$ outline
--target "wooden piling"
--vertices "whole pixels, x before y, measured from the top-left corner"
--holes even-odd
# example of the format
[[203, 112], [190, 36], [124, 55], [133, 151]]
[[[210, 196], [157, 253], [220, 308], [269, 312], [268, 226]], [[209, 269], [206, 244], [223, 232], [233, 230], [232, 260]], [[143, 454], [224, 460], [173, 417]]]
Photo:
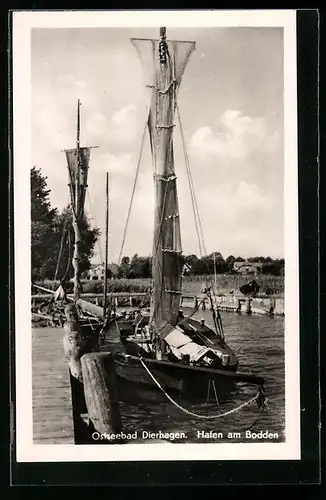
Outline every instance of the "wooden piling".
[[117, 381], [114, 360], [111, 352], [104, 352], [102, 353], [92, 353], [84, 355], [81, 360], [82, 372], [84, 387], [85, 399], [88, 412], [88, 416], [95, 428], [100, 433], [111, 433], [116, 434], [122, 431], [122, 425], [119, 407], [118, 398]]
[[83, 354], [89, 352], [90, 348], [86, 338], [84, 338], [81, 332], [76, 308], [74, 304], [68, 304], [65, 309], [66, 321], [64, 325], [64, 333], [63, 342], [64, 352], [67, 359], [70, 371], [73, 377], [82, 382], [82, 373], [80, 359]]
[[246, 314], [251, 314], [252, 312], [251, 307], [251, 303], [252, 299], [250, 298], [249, 297], [246, 301]]
[[81, 361], [81, 357], [85, 354], [90, 351], [92, 344], [81, 333], [77, 312], [76, 308], [74, 304], [68, 304], [65, 309], [66, 321], [64, 325], [64, 333], [63, 342], [64, 352], [68, 362], [71, 390], [72, 407], [74, 430], [74, 434], [75, 444], [83, 444], [92, 443], [92, 437], [93, 427], [87, 423], [84, 418], [87, 413], [82, 374]]

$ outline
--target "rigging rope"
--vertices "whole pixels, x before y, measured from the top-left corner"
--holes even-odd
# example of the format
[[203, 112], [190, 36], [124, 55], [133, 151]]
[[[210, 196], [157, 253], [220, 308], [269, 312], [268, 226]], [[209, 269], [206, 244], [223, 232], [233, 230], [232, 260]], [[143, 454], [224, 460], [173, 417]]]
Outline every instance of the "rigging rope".
[[[199, 245], [200, 256], [202, 257], [207, 254], [206, 247], [203, 234], [203, 230], [201, 221], [199, 213], [198, 205], [195, 193], [192, 175], [190, 167], [189, 159], [183, 129], [183, 127], [179, 110], [177, 103], [176, 105], [177, 111], [184, 153], [186, 166], [186, 169], [189, 185], [194, 214], [196, 229]], [[216, 301], [216, 297], [212, 279], [210, 276], [210, 270], [206, 262], [204, 262], [205, 267], [206, 266], [208, 274], [208, 279], [206, 279], [209, 283], [211, 290], [212, 288], [215, 304], [217, 305]], [[215, 268], [215, 260], [214, 262], [214, 270]]]
[[[54, 277], [54, 281], [56, 281], [59, 270], [60, 263], [62, 255], [64, 239], [66, 232], [68, 223], [68, 219], [66, 216], [63, 222], [62, 235], [61, 239], [59, 253], [56, 268]], [[68, 193], [67, 209], [68, 208], [69, 210], [70, 202], [70, 197]], [[69, 225], [68, 227], [68, 232], [69, 230]]]
[[117, 264], [120, 265], [121, 257], [123, 251], [129, 220], [131, 211], [135, 192], [137, 181], [140, 165], [141, 161], [141, 157], [145, 138], [147, 125], [147, 121], [146, 120], [142, 136], [139, 156], [138, 157], [135, 177], [132, 192], [131, 198], [128, 211], [126, 222], [123, 234], [122, 242], [120, 250]]
[[[153, 251], [152, 259], [154, 259], [157, 253], [160, 240], [159, 237], [161, 234], [163, 225], [165, 209], [166, 200], [168, 188], [168, 184], [166, 182], [164, 194], [163, 203], [160, 221], [159, 232], [156, 247], [154, 253]], [[153, 313], [153, 318], [154, 318], [156, 314], [159, 307], [159, 303], [157, 303], [155, 311]], [[151, 278], [151, 288], [153, 288], [153, 275]], [[163, 286], [161, 286], [161, 292], [160, 297], [162, 297], [163, 293]], [[163, 278], [163, 271], [162, 273], [162, 280]]]
[[215, 415], [210, 416], [197, 414], [188, 410], [180, 405], [171, 397], [167, 393], [153, 375], [144, 362], [142, 358], [140, 358], [140, 362], [147, 372], [151, 378], [158, 387], [164, 394], [169, 401], [175, 406], [185, 413], [198, 418], [211, 420], [220, 418], [235, 413], [239, 411], [243, 408], [247, 406], [258, 399], [259, 395], [258, 393], [252, 398], [248, 401], [229, 411]]
[[[89, 203], [89, 206], [91, 215], [94, 219], [94, 220], [96, 227], [98, 227], [93, 211], [90, 197], [89, 192], [88, 190], [86, 191], [87, 195], [87, 199]], [[99, 238], [98, 240], [97, 238], [96, 243], [98, 247], [100, 258], [102, 263], [103, 262], [104, 262], [100, 244], [99, 242]]]
[[200, 254], [201, 258], [203, 256], [203, 252], [206, 253], [206, 249], [203, 234], [202, 226], [199, 214], [198, 206], [196, 198], [190, 166], [189, 158], [182, 124], [179, 108], [176, 102], [176, 107], [182, 142], [185, 159], [186, 169], [189, 185], [191, 196], [191, 198], [194, 214], [196, 229], [198, 240]]
[[58, 258], [56, 268], [54, 277], [54, 281], [56, 281], [62, 254], [63, 249], [63, 245], [66, 234], [67, 226], [67, 218], [65, 218], [64, 221], [63, 225], [62, 234], [60, 245]]
[[65, 281], [69, 271], [71, 264], [72, 266], [71, 259], [71, 250], [72, 244], [71, 233], [71, 229], [69, 225], [68, 228], [68, 256], [66, 268], [65, 272], [62, 278], [63, 283]]
[[198, 207], [195, 195], [194, 187], [190, 169], [189, 160], [183, 128], [179, 108], [176, 101], [176, 107], [182, 142], [184, 155], [185, 159], [186, 169], [189, 185], [195, 221], [196, 230], [198, 241], [200, 256], [202, 257], [205, 250], [204, 240], [202, 232], [199, 214]]
[[[201, 221], [196, 197], [194, 187], [192, 175], [190, 165], [182, 123], [179, 108], [176, 101], [176, 107], [180, 129], [181, 136], [183, 148], [185, 159], [186, 169], [194, 215], [197, 236], [198, 240], [200, 256], [201, 257], [205, 256], [207, 253], [203, 234], [203, 230]], [[204, 260], [204, 265], [206, 266], [208, 273], [208, 279], [206, 276], [206, 286], [210, 285], [210, 289], [213, 291], [213, 295], [216, 309], [217, 317], [217, 321], [214, 321], [216, 328], [223, 340], [224, 336], [222, 321], [217, 305], [216, 294], [215, 295], [216, 290], [214, 290], [213, 281], [210, 275], [210, 271], [206, 262]], [[210, 300], [211, 298], [210, 294], [207, 294]]]

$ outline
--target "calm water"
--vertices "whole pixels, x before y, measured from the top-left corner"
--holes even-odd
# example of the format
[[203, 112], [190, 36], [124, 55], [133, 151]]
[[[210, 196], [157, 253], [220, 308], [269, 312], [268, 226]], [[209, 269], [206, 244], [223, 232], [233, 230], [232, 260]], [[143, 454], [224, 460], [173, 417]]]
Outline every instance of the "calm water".
[[[222, 317], [226, 341], [236, 353], [239, 359], [238, 372], [247, 372], [263, 376], [265, 381], [266, 396], [268, 400], [268, 407], [264, 409], [258, 421], [254, 424], [260, 412], [255, 402], [235, 413], [215, 420], [206, 420], [189, 416], [171, 404], [171, 402], [161, 403], [130, 405], [125, 404], [121, 406], [124, 428], [125, 432], [138, 432], [138, 437], [142, 435], [142, 431], [156, 432], [185, 432], [188, 439], [175, 440], [175, 442], [253, 442], [252, 437], [246, 437], [246, 430], [253, 426], [251, 432], [267, 431], [278, 434], [278, 438], [268, 439], [254, 439], [255, 442], [284, 441], [285, 417], [285, 381], [284, 358], [284, 318], [264, 316], [253, 316], [239, 315], [232, 313], [222, 313]], [[257, 386], [245, 384], [237, 384], [237, 389], [228, 402], [218, 407], [211, 404], [208, 408], [205, 401], [200, 405], [181, 404], [187, 409], [201, 415], [214, 415], [230, 410], [247, 401], [257, 393]], [[211, 439], [198, 437], [198, 431], [223, 433], [223, 437]], [[193, 318], [205, 317], [207, 324], [211, 324], [211, 313], [200, 311]], [[241, 436], [232, 436], [227, 433], [241, 433]]]
[[[213, 420], [205, 420], [187, 415], [168, 401], [161, 403], [155, 401], [138, 405], [121, 404], [121, 414], [125, 433], [137, 433], [138, 444], [142, 438], [142, 431], [170, 433], [185, 432], [188, 439], [177, 439], [173, 442], [258, 442], [284, 441], [285, 415], [284, 332], [284, 318], [264, 316], [249, 316], [232, 313], [221, 313], [222, 317], [226, 341], [236, 353], [239, 359], [238, 372], [248, 372], [264, 377], [266, 393], [269, 401], [268, 406], [262, 413], [258, 421], [254, 424], [260, 413], [255, 402], [233, 414]], [[63, 330], [48, 328], [35, 328], [33, 332], [33, 396], [34, 418], [34, 439], [48, 443], [73, 442], [73, 434], [70, 395], [66, 362], [63, 356], [62, 340]], [[190, 411], [203, 415], [215, 415], [230, 410], [247, 401], [256, 394], [258, 387], [246, 384], [237, 384], [237, 388], [228, 402], [218, 407], [212, 404], [208, 407], [206, 403], [194, 405], [181, 401], [182, 405]], [[278, 439], [258, 439], [246, 438], [246, 430], [253, 425], [251, 432], [267, 431], [278, 434]], [[198, 431], [222, 433], [222, 437], [208, 439], [197, 436]], [[211, 324], [211, 311], [199, 311], [195, 318], [205, 317], [207, 324]], [[228, 437], [228, 433], [240, 433], [240, 435]]]

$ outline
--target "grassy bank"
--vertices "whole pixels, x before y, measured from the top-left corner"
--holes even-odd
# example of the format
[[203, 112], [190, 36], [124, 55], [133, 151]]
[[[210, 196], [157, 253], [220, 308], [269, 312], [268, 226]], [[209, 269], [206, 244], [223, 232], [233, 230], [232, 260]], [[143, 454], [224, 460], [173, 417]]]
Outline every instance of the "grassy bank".
[[[146, 278], [138, 279], [128, 279], [123, 278], [119, 279], [112, 279], [108, 280], [108, 293], [115, 292], [125, 292], [129, 293], [136, 292], [148, 292], [151, 285], [151, 280]], [[217, 293], [238, 293], [239, 287], [251, 280], [253, 276], [231, 275], [217, 275], [216, 279]], [[278, 296], [284, 296], [284, 278], [270, 275], [261, 275], [259, 278], [260, 289], [259, 294]], [[209, 282], [215, 289], [215, 280], [214, 276], [189, 276], [183, 278], [182, 290], [187, 293], [199, 294], [203, 285]], [[93, 280], [91, 281], [82, 281], [83, 293], [103, 293], [103, 281]], [[60, 283], [51, 281], [46, 280], [39, 284], [45, 287], [53, 290], [57, 288]]]

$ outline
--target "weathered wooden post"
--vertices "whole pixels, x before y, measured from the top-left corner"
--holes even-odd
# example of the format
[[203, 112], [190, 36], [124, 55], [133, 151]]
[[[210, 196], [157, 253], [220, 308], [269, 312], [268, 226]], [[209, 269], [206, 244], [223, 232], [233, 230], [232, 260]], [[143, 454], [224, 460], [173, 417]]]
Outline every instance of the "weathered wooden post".
[[118, 397], [117, 381], [114, 361], [112, 353], [108, 352], [97, 353], [85, 354], [81, 359], [81, 363], [85, 397], [88, 412], [88, 416], [94, 426], [95, 430], [102, 434], [116, 434], [122, 431], [122, 425], [119, 408]]
[[274, 315], [275, 307], [276, 302], [274, 298], [273, 300], [271, 297], [270, 302], [270, 306], [269, 313], [270, 315]]
[[68, 362], [70, 379], [73, 417], [75, 444], [83, 444], [92, 442], [91, 436], [92, 430], [88, 424], [84, 420], [83, 416], [87, 413], [87, 409], [84, 394], [84, 389], [82, 376], [81, 357], [86, 353], [90, 351], [91, 347], [90, 343], [86, 337], [85, 339], [81, 333], [75, 304], [68, 304], [65, 309], [66, 321], [64, 325], [64, 333], [63, 342], [64, 352]]
[[250, 298], [249, 297], [246, 301], [246, 314], [251, 314], [252, 312], [251, 307], [251, 303], [252, 299]]
[[69, 369], [74, 378], [82, 382], [82, 374], [80, 358], [84, 354], [89, 351], [88, 350], [87, 340], [82, 336], [78, 320], [77, 310], [75, 304], [68, 304], [65, 308], [66, 321], [64, 327], [64, 334], [63, 341], [65, 356], [67, 357]]

